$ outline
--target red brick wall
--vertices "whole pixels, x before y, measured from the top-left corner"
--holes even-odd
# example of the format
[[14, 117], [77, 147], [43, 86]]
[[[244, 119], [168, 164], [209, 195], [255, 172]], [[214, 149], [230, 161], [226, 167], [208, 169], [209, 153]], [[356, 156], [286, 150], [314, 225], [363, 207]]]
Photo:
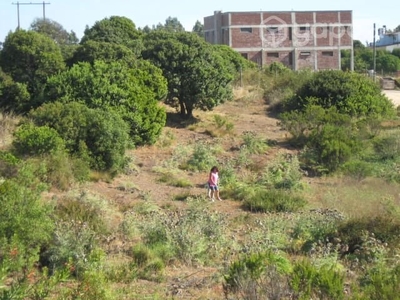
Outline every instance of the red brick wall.
[[290, 28], [277, 26], [277, 27], [276, 31], [271, 29], [272, 27], [273, 26], [264, 28], [263, 29], [263, 39], [262, 44], [264, 48], [272, 48], [287, 47], [291, 47], [292, 45], [292, 38], [291, 38], [293, 35]]
[[306, 51], [311, 53], [307, 56], [301, 55], [301, 52], [304, 52], [302, 51], [300, 51], [297, 53], [296, 60], [297, 69], [305, 69], [309, 68], [310, 69], [314, 69], [315, 67], [315, 51]]
[[204, 18], [204, 30], [210, 30], [214, 29], [214, 16], [209, 16]]
[[295, 16], [295, 20], [297, 24], [313, 24], [314, 22], [313, 12], [296, 12]]
[[[234, 48], [241, 48], [256, 47], [260, 47], [260, 49], [262, 45], [260, 37], [260, 29], [258, 28], [253, 27], [252, 29], [252, 33], [246, 32], [241, 32], [241, 28], [231, 28], [231, 46]], [[250, 27], [248, 26], [243, 26], [246, 27]]]
[[324, 23], [322, 24], [329, 23], [338, 23], [339, 21], [339, 15], [337, 11], [328, 11], [324, 12], [316, 12], [316, 23]]
[[352, 23], [352, 12], [350, 11], [341, 11], [340, 14], [340, 22], [343, 23]]
[[341, 37], [340, 42], [341, 46], [352, 46], [352, 34], [351, 27], [347, 26], [343, 26], [342, 30], [343, 34]]
[[260, 13], [250, 12], [246, 13], [231, 13], [231, 25], [247, 25], [245, 26], [252, 25], [260, 25], [261, 21], [261, 17]]
[[[328, 69], [340, 69], [338, 61], [339, 50], [326, 50], [322, 51], [320, 50], [318, 51], [317, 52], [317, 66], [319, 70]], [[324, 55], [324, 53], [332, 53], [333, 55], [332, 56], [328, 56], [327, 54]]]
[[292, 24], [291, 15], [291, 13], [289, 12], [264, 12], [262, 15], [262, 24], [269, 25], [279, 25]]

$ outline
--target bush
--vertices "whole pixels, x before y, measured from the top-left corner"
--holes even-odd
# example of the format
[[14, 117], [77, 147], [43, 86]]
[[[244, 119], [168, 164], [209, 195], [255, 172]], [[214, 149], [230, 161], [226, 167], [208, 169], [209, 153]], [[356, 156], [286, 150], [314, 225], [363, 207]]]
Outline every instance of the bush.
[[75, 102], [63, 104], [57, 102], [45, 104], [33, 111], [29, 115], [35, 124], [47, 126], [55, 129], [61, 137], [65, 140], [66, 146], [70, 153], [83, 159], [88, 159], [91, 167], [97, 170], [107, 170], [113, 172], [121, 171], [126, 162], [125, 153], [129, 145], [128, 125], [123, 121], [119, 115], [112, 111], [96, 109], [90, 109], [85, 105]]
[[306, 202], [304, 198], [301, 197], [286, 191], [273, 189], [269, 190], [261, 189], [249, 198], [245, 199], [243, 204], [243, 208], [255, 212], [293, 212], [298, 210], [305, 206]]
[[345, 299], [344, 288], [344, 282], [345, 276], [333, 266], [324, 265], [319, 268], [313, 265], [307, 260], [303, 260], [295, 263], [293, 267], [293, 273], [291, 277], [290, 284], [294, 291], [296, 299]]
[[391, 117], [395, 115], [393, 104], [387, 97], [382, 94], [379, 86], [371, 81], [371, 79], [360, 74], [340, 71], [336, 70], [325, 70], [313, 74], [312, 78], [308, 81], [289, 99], [284, 104], [285, 110], [297, 110], [302, 111], [310, 105], [319, 105], [326, 109], [332, 107], [336, 107], [339, 113], [347, 114], [355, 117], [366, 116], [373, 114], [380, 116]]
[[196, 143], [194, 147], [194, 150], [192, 155], [189, 159], [186, 164], [186, 168], [193, 171], [208, 171], [211, 167], [212, 166], [217, 165], [217, 161], [214, 154], [215, 154], [215, 150], [209, 145], [202, 143]]
[[240, 295], [240, 299], [282, 299], [290, 293], [286, 275], [290, 273], [291, 269], [291, 265], [289, 261], [281, 255], [268, 251], [268, 252], [248, 254], [236, 261], [230, 264], [229, 268], [225, 271], [223, 288], [226, 299], [231, 299], [231, 295]]
[[57, 131], [47, 126], [36, 126], [27, 124], [18, 128], [14, 134], [14, 138], [13, 145], [17, 153], [23, 155], [38, 155], [49, 154], [56, 151], [65, 149], [65, 144], [64, 142], [57, 132]]
[[244, 132], [242, 136], [243, 141], [243, 145], [250, 154], [260, 154], [264, 153], [268, 150], [268, 146], [267, 141], [261, 138], [254, 132]]

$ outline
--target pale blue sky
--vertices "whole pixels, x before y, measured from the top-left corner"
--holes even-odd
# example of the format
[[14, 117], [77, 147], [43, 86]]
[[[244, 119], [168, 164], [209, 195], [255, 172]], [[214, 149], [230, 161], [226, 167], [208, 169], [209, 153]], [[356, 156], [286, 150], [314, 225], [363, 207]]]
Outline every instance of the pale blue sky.
[[[135, 1], [131, 0], [48, 0], [46, 6], [46, 17], [60, 23], [68, 31], [73, 30], [80, 39], [87, 24], [90, 28], [96, 21], [115, 15], [128, 17], [139, 27], [149, 26], [164, 22], [169, 16], [177, 18], [187, 30], [191, 30], [197, 19], [203, 23], [203, 17], [212, 15], [215, 10], [220, 10], [224, 12], [243, 11], [288, 11], [293, 10], [297, 11], [310, 10], [353, 10], [353, 38], [364, 42], [373, 42], [373, 24], [376, 23], [377, 28], [386, 25], [388, 29], [393, 29], [400, 24], [400, 13], [398, 1], [392, 0], [381, 1], [363, 0], [318, 0], [311, 0], [295, 1], [291, 4], [287, 1], [260, 1], [252, 0], [240, 1], [224, 0], [216, 1], [210, 0], [194, 1], [172, 0]], [[6, 0], [0, 0], [0, 41], [3, 41], [10, 30], [15, 30], [18, 24], [17, 11], [17, 5], [12, 5], [18, 1]], [[22, 29], [28, 29], [34, 18], [43, 16], [43, 5], [20, 5], [20, 24]], [[36, 1], [32, 0], [26, 1], [21, 0], [20, 3], [43, 3], [43, 1]]]

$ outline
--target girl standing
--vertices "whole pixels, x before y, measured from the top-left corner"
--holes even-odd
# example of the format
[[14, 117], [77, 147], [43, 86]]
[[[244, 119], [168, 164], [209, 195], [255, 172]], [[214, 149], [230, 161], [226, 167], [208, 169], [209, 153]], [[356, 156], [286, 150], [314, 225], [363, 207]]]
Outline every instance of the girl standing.
[[214, 202], [216, 197], [219, 201], [223, 201], [222, 200], [219, 195], [219, 186], [218, 188], [219, 180], [219, 176], [218, 172], [219, 172], [218, 168], [215, 166], [214, 165], [211, 169], [209, 176], [208, 184], [209, 186], [209, 194], [208, 194], [211, 199], [212, 202]]

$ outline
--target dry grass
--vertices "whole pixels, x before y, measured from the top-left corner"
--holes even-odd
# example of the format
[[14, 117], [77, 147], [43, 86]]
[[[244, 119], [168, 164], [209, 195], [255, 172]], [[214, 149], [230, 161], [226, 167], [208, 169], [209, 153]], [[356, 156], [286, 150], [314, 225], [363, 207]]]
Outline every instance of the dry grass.
[[374, 217], [384, 212], [387, 207], [387, 202], [392, 201], [399, 206], [400, 202], [400, 189], [398, 185], [389, 183], [375, 178], [370, 178], [360, 181], [348, 177], [338, 178], [329, 177], [318, 180], [314, 180], [310, 186], [310, 190], [308, 194], [308, 199], [311, 206], [338, 210], [344, 214], [351, 218], [364, 217]]
[[12, 134], [16, 127], [20, 119], [21, 118], [11, 113], [8, 113], [0, 112], [0, 144], [1, 148], [6, 148], [11, 144], [12, 140]]

